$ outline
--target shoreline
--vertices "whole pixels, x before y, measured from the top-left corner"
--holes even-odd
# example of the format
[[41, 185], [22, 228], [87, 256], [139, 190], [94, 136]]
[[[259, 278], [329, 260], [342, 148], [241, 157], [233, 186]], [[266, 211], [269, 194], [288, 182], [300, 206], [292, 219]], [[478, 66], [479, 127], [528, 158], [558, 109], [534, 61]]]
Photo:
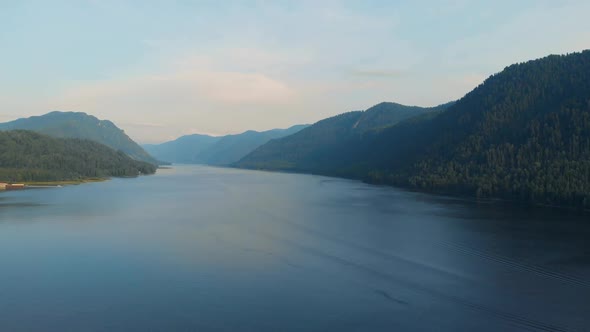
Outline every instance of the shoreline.
[[6, 183], [9, 185], [3, 188], [0, 188], [0, 192], [30, 189], [43, 188], [55, 188], [70, 185], [78, 185], [87, 183], [102, 182], [110, 180], [110, 178], [87, 178], [89, 179], [71, 180], [66, 180], [44, 181], [26, 181], [15, 183]]
[[529, 202], [498, 197], [492, 197], [478, 198], [472, 195], [466, 194], [462, 194], [451, 191], [437, 190], [427, 190], [419, 188], [384, 182], [377, 182], [369, 181], [362, 177], [349, 176], [343, 175], [331, 174], [319, 172], [308, 172], [291, 169], [287, 170], [277, 169], [252, 168], [242, 167], [232, 165], [222, 166], [206, 165], [204, 166], [228, 168], [243, 170], [258, 171], [274, 173], [299, 174], [320, 176], [357, 181], [374, 186], [380, 186], [394, 188], [410, 192], [426, 194], [443, 197], [447, 197], [457, 199], [461, 199], [475, 203], [500, 203], [517, 205], [523, 207], [545, 208], [579, 212], [586, 213], [590, 213], [590, 208], [576, 207], [564, 205]]
[[53, 187], [69, 185], [78, 185], [88, 183], [102, 182], [110, 180], [110, 178], [87, 178], [89, 179], [71, 180], [67, 180], [45, 181], [29, 181], [21, 182], [27, 187]]

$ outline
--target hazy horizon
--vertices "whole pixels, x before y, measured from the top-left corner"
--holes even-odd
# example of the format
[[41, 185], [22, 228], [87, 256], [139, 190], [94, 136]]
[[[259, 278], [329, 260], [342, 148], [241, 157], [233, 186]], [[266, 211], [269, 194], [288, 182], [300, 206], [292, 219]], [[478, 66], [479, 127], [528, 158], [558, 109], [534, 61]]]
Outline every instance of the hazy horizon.
[[582, 1], [546, 1], [496, 2], [489, 4], [455, 1], [444, 4], [434, 1], [423, 1], [406, 4], [383, 1], [361, 2], [354, 1], [302, 2], [209, 2], [187, 3], [146, 2], [138, 3], [113, 1], [55, 2], [26, 1], [4, 5], [0, 13], [3, 51], [0, 103], [0, 122], [44, 114], [54, 110], [83, 112], [112, 121], [139, 143], [157, 143], [194, 133], [216, 135], [234, 134], [250, 130], [260, 131], [314, 122], [344, 112], [367, 108], [383, 101], [422, 106], [432, 106], [458, 99], [491, 75], [511, 64], [550, 55], [575, 52], [590, 48], [590, 22], [585, 17], [590, 10], [590, 3]]

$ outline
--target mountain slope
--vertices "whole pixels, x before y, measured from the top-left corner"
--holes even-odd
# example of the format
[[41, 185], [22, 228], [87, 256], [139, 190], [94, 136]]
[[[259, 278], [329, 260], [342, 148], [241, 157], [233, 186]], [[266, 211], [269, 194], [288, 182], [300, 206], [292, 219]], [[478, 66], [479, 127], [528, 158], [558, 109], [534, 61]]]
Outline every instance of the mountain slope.
[[[534, 203], [590, 207], [590, 51], [562, 56], [553, 56], [510, 66], [500, 73], [492, 76], [434, 120], [389, 129], [366, 144], [368, 153], [359, 158], [372, 161], [372, 179], [429, 190], [454, 192], [482, 197], [497, 197], [529, 201]], [[403, 149], [392, 147], [391, 142], [408, 142]]]
[[327, 172], [340, 174], [340, 169], [353, 161], [354, 154], [350, 152], [361, 142], [363, 137], [413, 117], [423, 116], [444, 110], [449, 104], [428, 108], [412, 106], [406, 106], [394, 103], [381, 103], [363, 111], [353, 111], [322, 120], [307, 128], [293, 135], [280, 139], [271, 141], [252, 152], [236, 164], [238, 167], [315, 172]]
[[590, 51], [560, 56], [553, 55], [544, 58], [510, 66], [501, 72], [490, 77], [482, 84], [442, 112], [412, 118], [378, 131], [369, 131], [355, 140], [344, 141], [346, 148], [339, 144], [328, 147], [321, 154], [301, 156], [292, 151], [299, 148], [293, 140], [296, 135], [263, 146], [239, 162], [237, 166], [274, 169], [284, 169], [360, 178], [373, 182], [393, 184], [437, 192], [446, 192], [477, 197], [493, 197], [534, 203], [590, 208]]
[[193, 134], [195, 135], [186, 135], [178, 138], [178, 139], [160, 144], [149, 144], [143, 145], [146, 151], [160, 160], [177, 163], [195, 163], [198, 154], [220, 140], [220, 137], [216, 137], [205, 135]]
[[67, 180], [78, 180], [86, 178], [101, 178], [115, 176], [136, 176], [140, 174], [153, 174], [157, 167], [148, 163], [132, 159], [123, 152], [116, 151], [104, 145], [89, 140], [56, 138], [29, 131], [15, 130], [13, 131], [0, 131], [0, 181], [44, 181]]
[[196, 163], [214, 165], [228, 165], [237, 161], [258, 147], [268, 142], [269, 140], [290, 135], [306, 127], [306, 125], [298, 125], [285, 129], [275, 129], [261, 132], [253, 131], [247, 131], [240, 134], [215, 137], [204, 135], [189, 135], [183, 136], [175, 140], [156, 145], [144, 145], [144, 148], [158, 159], [176, 163]]
[[88, 139], [103, 144], [116, 150], [121, 150], [134, 159], [156, 164], [159, 162], [152, 157], [142, 148], [111, 122], [107, 120], [100, 120], [93, 116], [79, 112], [58, 112], [56, 111], [40, 116], [18, 119], [10, 122], [0, 123], [0, 130], [29, 130], [55, 137]]

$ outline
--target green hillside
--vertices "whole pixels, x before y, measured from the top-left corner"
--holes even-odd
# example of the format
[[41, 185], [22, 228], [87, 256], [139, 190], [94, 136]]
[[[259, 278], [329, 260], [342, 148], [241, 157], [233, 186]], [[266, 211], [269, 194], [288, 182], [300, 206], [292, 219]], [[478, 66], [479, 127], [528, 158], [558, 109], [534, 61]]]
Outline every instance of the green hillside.
[[126, 135], [124, 131], [120, 129], [111, 122], [107, 120], [100, 120], [93, 116], [79, 112], [58, 112], [56, 111], [40, 116], [18, 119], [10, 122], [0, 123], [0, 130], [29, 130], [55, 137], [88, 139], [105, 145], [117, 150], [123, 151], [133, 159], [149, 162], [154, 164], [158, 164], [157, 160], [151, 156], [141, 147]]
[[153, 174], [156, 170], [156, 166], [148, 163], [132, 159], [124, 153], [116, 151], [106, 146], [89, 140], [56, 138], [29, 131], [17, 130], [13, 131], [0, 131], [0, 182], [5, 181], [13, 182], [34, 181], [80, 180], [90, 178], [98, 178], [136, 176], [142, 174]]
[[[590, 51], [561, 56], [552, 56], [508, 67], [500, 73], [492, 76], [441, 115], [431, 120], [392, 128], [366, 142], [367, 152], [359, 154], [358, 160], [367, 160], [371, 180], [409, 186], [427, 190], [452, 192], [483, 197], [497, 197], [539, 203], [590, 207]], [[405, 142], [404, 146], [390, 142]]]

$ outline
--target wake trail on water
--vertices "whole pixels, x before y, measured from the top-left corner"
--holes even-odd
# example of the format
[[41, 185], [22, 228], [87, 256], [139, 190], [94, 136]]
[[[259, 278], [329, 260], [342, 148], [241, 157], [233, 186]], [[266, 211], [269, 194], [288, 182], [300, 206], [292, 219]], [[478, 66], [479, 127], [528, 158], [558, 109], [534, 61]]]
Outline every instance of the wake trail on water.
[[588, 288], [590, 288], [590, 282], [577, 277], [550, 270], [542, 267], [513, 260], [504, 256], [499, 255], [488, 252], [480, 251], [471, 247], [461, 245], [453, 243], [436, 242], [431, 244], [447, 249], [446, 250], [454, 251], [466, 255], [484, 259], [518, 270], [526, 271], [541, 276], [554, 279], [558, 281]]
[[395, 304], [408, 305], [408, 302], [395, 298], [388, 293], [387, 291], [379, 289], [375, 289], [374, 292], [379, 295], [380, 295], [389, 301], [395, 303]]
[[244, 225], [244, 227], [257, 234], [264, 237], [296, 248], [311, 255], [374, 276], [392, 284], [399, 285], [419, 293], [425, 294], [433, 298], [445, 301], [486, 314], [493, 317], [517, 324], [520, 326], [538, 331], [559, 332], [575, 331], [570, 329], [536, 321], [519, 315], [503, 311], [467, 300], [458, 296], [443, 293], [434, 289], [407, 280], [362, 264], [353, 260], [328, 253], [313, 247], [299, 244], [286, 238], [282, 237]]
[[[491, 261], [516, 270], [530, 272], [537, 275], [556, 280], [560, 282], [585, 287], [590, 289], [590, 281], [585, 280], [576, 276], [569, 275], [524, 262], [520, 262], [507, 257], [488, 252], [481, 251], [468, 246], [450, 242], [434, 241], [430, 240], [428, 244], [433, 246], [437, 246], [448, 251], [453, 251], [461, 254]], [[290, 219], [272, 214], [266, 211], [259, 211], [276, 220], [280, 220], [284, 223], [302, 232], [352, 248], [370, 253], [382, 258], [392, 260], [392, 259], [406, 262], [406, 263], [431, 269], [443, 273], [465, 278], [467, 278], [467, 276], [444, 270], [437, 267], [413, 260], [397, 255], [354, 243], [317, 230], [311, 227], [303, 225]]]
[[[522, 328], [537, 331], [543, 331], [566, 332], [575, 330], [569, 327], [558, 326], [530, 319], [521, 315], [500, 310], [493, 307], [477, 303], [452, 294], [447, 294], [419, 283], [411, 281], [371, 267], [356, 261], [326, 252], [311, 246], [301, 244], [269, 232], [267, 227], [263, 230], [258, 226], [246, 225], [241, 223], [236, 225], [244, 228], [253, 233], [278, 242], [289, 245], [311, 255], [379, 278], [396, 286], [400, 285], [408, 289], [473, 310], [518, 326]], [[251, 209], [273, 220], [277, 220], [300, 232], [352, 249], [369, 254], [374, 257], [396, 262], [402, 262], [406, 264], [451, 276], [456, 278], [465, 279], [469, 277], [428, 264], [349, 241], [302, 224], [289, 218], [274, 214], [266, 210], [245, 204], [244, 208]], [[590, 283], [578, 278], [530, 264], [517, 262], [502, 256], [477, 250], [463, 245], [446, 242], [429, 241], [429, 245], [437, 246], [461, 254], [488, 260], [516, 270], [527, 272], [579, 286], [589, 287]], [[264, 218], [259, 220], [270, 226], [275, 224]], [[389, 300], [386, 293], [375, 291], [375, 293]]]

